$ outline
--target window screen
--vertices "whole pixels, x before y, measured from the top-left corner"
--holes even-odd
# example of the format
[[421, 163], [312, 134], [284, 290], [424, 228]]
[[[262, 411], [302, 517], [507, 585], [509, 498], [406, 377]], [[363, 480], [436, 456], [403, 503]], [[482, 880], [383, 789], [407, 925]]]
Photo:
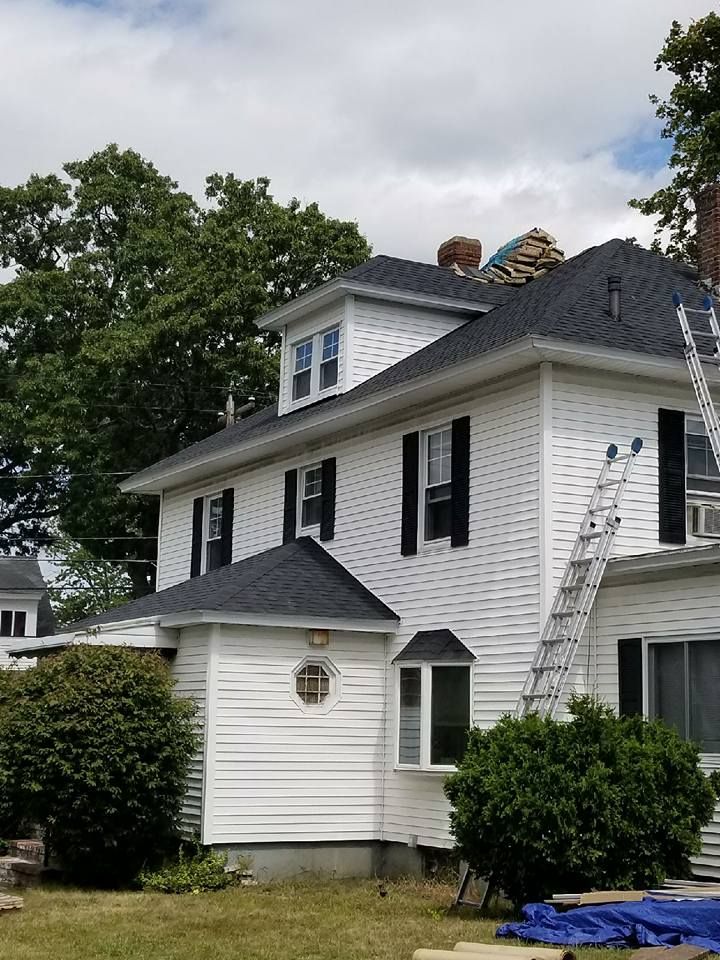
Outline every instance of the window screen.
[[0, 636], [7, 637], [12, 636], [13, 616], [13, 611], [4, 610], [0, 612]]
[[720, 677], [720, 639], [652, 644], [650, 648], [650, 686], [652, 715], [663, 720], [685, 738], [698, 742], [703, 753], [720, 753], [720, 699], [717, 694]]
[[313, 346], [313, 341], [309, 340], [295, 347], [295, 359], [293, 381], [293, 400], [304, 398], [310, 395], [311, 385], [311, 377]]
[[399, 747], [398, 758], [399, 764], [408, 764], [419, 765], [420, 761], [421, 727], [421, 667], [400, 669]]
[[424, 536], [426, 542], [450, 536], [451, 530], [451, 465], [452, 431], [449, 427], [426, 435], [425, 513]]
[[322, 338], [322, 353], [320, 369], [320, 390], [324, 390], [337, 384], [338, 376], [338, 367], [339, 335], [340, 337], [339, 327], [324, 334]]
[[470, 720], [470, 668], [466, 666], [433, 666], [432, 672], [431, 726], [430, 761], [432, 765], [453, 765], [461, 759], [465, 751]]
[[16, 611], [14, 616], [13, 635], [15, 637], [24, 637], [26, 633], [26, 613], [23, 611]]
[[210, 498], [207, 507], [207, 532], [206, 555], [206, 571], [210, 571], [222, 566], [222, 531], [223, 505], [222, 496]]
[[322, 469], [319, 465], [306, 468], [301, 472], [302, 484], [301, 527], [305, 528], [318, 525], [321, 519], [322, 505]]

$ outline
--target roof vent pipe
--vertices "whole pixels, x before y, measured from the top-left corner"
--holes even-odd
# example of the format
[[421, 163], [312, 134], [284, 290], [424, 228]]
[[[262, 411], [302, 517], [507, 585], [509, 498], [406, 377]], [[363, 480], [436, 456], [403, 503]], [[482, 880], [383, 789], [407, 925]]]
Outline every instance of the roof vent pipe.
[[609, 314], [613, 320], [618, 321], [621, 319], [621, 277], [616, 275], [608, 276], [608, 288]]

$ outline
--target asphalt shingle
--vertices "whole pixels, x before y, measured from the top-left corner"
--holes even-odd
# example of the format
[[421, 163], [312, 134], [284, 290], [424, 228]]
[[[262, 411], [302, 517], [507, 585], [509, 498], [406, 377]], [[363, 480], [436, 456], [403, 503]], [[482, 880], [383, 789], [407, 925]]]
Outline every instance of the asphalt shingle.
[[451, 630], [442, 628], [436, 630], [418, 631], [393, 661], [429, 661], [470, 662], [477, 659], [471, 650], [463, 644]]
[[196, 611], [206, 611], [242, 614], [289, 616], [298, 619], [309, 617], [364, 621], [373, 620], [398, 621], [397, 615], [372, 593], [320, 545], [311, 538], [303, 537], [133, 601], [66, 627], [65, 632], [121, 621]]
[[[461, 299], [467, 299], [466, 287], [479, 288], [478, 301], [486, 299], [485, 290], [502, 290], [503, 304], [478, 316], [347, 392], [279, 417], [275, 404], [232, 426], [222, 430], [136, 474], [133, 480], [154, 475], [157, 470], [186, 464], [253, 439], [313, 420], [319, 408], [334, 410], [488, 352], [531, 334], [589, 346], [599, 346], [676, 359], [683, 359], [683, 340], [671, 301], [673, 290], [681, 290], [689, 306], [700, 306], [703, 296], [697, 286], [697, 273], [692, 268], [660, 256], [618, 238], [585, 251], [557, 267], [552, 272], [520, 288], [507, 288], [458, 277], [442, 268], [383, 257], [374, 258], [344, 276], [372, 277], [376, 286], [380, 274], [388, 286], [401, 286], [412, 273], [434, 277], [438, 270], [443, 276], [431, 282], [463, 290]], [[614, 274], [622, 278], [622, 316], [618, 322], [608, 312], [607, 279]], [[397, 264], [409, 265], [403, 271]]]

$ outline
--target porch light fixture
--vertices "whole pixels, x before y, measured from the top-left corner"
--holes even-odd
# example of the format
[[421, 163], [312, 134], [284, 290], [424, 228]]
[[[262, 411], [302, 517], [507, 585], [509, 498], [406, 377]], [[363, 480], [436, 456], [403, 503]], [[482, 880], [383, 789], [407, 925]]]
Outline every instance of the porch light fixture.
[[321, 629], [312, 629], [308, 631], [308, 642], [311, 647], [323, 647], [329, 645], [329, 630]]

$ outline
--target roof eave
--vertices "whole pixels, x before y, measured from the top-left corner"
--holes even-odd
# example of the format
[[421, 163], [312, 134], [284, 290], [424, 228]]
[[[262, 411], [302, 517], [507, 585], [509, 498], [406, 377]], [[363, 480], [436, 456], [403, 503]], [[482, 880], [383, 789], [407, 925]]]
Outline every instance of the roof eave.
[[603, 587], [664, 578], [670, 575], [674, 577], [683, 573], [691, 576], [699, 568], [708, 568], [707, 572], [716, 572], [712, 568], [720, 565], [720, 542], [699, 546], [683, 547], [672, 550], [659, 551], [648, 554], [612, 559], [609, 563], [603, 578]]
[[279, 330], [289, 323], [350, 294], [420, 307], [442, 309], [453, 312], [476, 314], [487, 312], [497, 305], [490, 302], [467, 300], [461, 297], [448, 297], [422, 293], [364, 283], [357, 280], [347, 280], [340, 278], [323, 285], [267, 313], [257, 321], [257, 326], [265, 330]]
[[386, 414], [410, 405], [421, 395], [424, 401], [448, 395], [447, 384], [451, 382], [453, 393], [473, 385], [479, 378], [488, 379], [502, 376], [539, 360], [530, 337], [525, 337], [488, 353], [447, 367], [362, 399], [355, 404], [328, 410], [319, 407], [317, 417], [310, 421], [304, 420], [296, 424], [290, 421], [289, 429], [276, 431], [269, 436], [261, 436], [228, 449], [156, 472], [148, 471], [122, 481], [119, 488], [124, 492], [158, 494], [166, 489], [195, 481], [277, 453], [296, 437], [307, 442]]
[[349, 632], [395, 634], [399, 628], [399, 618], [390, 615], [386, 618], [345, 618], [304, 616], [300, 614], [289, 616], [277, 614], [237, 613], [208, 610], [189, 610], [189, 611], [165, 615], [159, 620], [162, 626], [168, 628], [178, 628], [203, 624], [226, 624], [231, 625], [280, 627], [310, 630], [314, 629]]

